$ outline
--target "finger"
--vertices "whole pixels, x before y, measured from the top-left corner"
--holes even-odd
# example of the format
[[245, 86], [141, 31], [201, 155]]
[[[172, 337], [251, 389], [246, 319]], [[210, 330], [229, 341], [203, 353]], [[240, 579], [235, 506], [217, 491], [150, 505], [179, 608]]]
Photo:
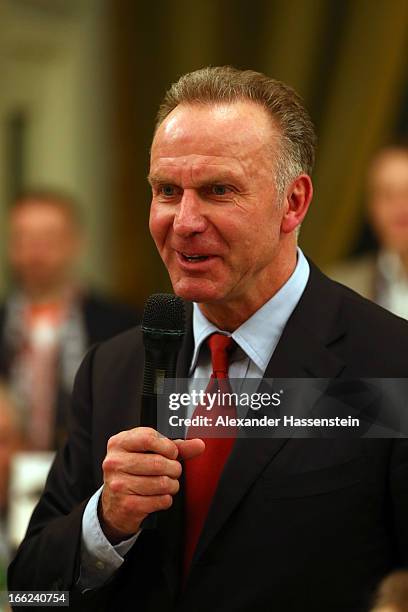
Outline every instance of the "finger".
[[180, 487], [178, 479], [169, 478], [168, 476], [131, 476], [123, 475], [119, 478], [114, 478], [106, 483], [106, 485], [114, 495], [130, 495], [147, 496], [170, 495], [174, 495], [178, 492]]
[[173, 502], [173, 498], [172, 495], [157, 495], [155, 496], [130, 496], [135, 498], [135, 506], [138, 512], [143, 513], [149, 514], [156, 511], [164, 510], [170, 508]]
[[134, 532], [134, 525], [129, 529], [129, 525], [133, 523], [136, 518], [153, 512], [169, 508], [172, 504], [173, 500], [173, 496], [169, 494], [147, 496], [131, 494], [120, 498], [110, 496], [108, 492], [107, 496], [102, 499], [102, 515], [108, 523], [123, 531]]
[[147, 451], [160, 454], [170, 459], [176, 459], [178, 453], [178, 449], [174, 442], [165, 437], [161, 436], [157, 431], [151, 428], [140, 427], [130, 430], [121, 432], [111, 438], [108, 443], [108, 449], [115, 448], [120, 448], [132, 452], [145, 452]]
[[179, 461], [167, 459], [165, 456], [153, 453], [131, 452], [122, 451], [118, 452], [110, 452], [105, 459], [103, 463], [103, 469], [105, 473], [115, 473], [122, 472], [130, 475], [151, 476], [168, 476], [172, 478], [179, 478], [182, 471], [182, 467]]
[[178, 448], [179, 454], [179, 458], [184, 459], [184, 460], [193, 458], [200, 455], [204, 452], [205, 448], [205, 444], [203, 440], [199, 439], [192, 439], [190, 440], [176, 440], [174, 441]]

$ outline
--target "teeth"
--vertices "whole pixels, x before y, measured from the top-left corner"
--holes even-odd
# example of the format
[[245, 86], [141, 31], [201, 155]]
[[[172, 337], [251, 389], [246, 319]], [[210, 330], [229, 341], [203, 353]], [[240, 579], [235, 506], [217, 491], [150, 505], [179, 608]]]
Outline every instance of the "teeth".
[[193, 255], [187, 255], [183, 253], [183, 256], [190, 262], [203, 260], [207, 258], [207, 256]]

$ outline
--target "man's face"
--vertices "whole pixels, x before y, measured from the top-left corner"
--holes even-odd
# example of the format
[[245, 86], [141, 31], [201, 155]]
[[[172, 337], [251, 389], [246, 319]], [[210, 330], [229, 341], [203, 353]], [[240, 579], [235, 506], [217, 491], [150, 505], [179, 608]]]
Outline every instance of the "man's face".
[[408, 152], [390, 149], [381, 154], [373, 164], [369, 179], [369, 213], [374, 230], [382, 246], [400, 253], [408, 251]]
[[72, 221], [64, 210], [44, 202], [33, 200], [16, 208], [11, 215], [10, 224], [9, 259], [12, 270], [17, 280], [25, 290], [38, 292], [51, 290], [65, 282], [78, 253], [78, 236]]
[[150, 180], [153, 192], [150, 219], [150, 230], [160, 254], [169, 272], [175, 293], [185, 299], [205, 303], [240, 303], [255, 292], [273, 294], [273, 278], [276, 274], [275, 263], [279, 251], [283, 210], [276, 194], [274, 164], [278, 150], [279, 136], [265, 110], [253, 102], [237, 102], [223, 105], [179, 105], [159, 127], [153, 142], [151, 155]]

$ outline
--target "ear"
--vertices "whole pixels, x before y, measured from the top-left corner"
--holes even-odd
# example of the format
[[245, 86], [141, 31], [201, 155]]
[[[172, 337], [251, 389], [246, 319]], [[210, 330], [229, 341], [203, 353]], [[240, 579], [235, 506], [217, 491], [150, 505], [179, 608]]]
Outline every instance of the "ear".
[[290, 233], [296, 229], [302, 222], [307, 212], [313, 196], [313, 186], [310, 176], [303, 174], [297, 177], [288, 187], [284, 203], [285, 212], [282, 218], [281, 227], [281, 231], [284, 233]]

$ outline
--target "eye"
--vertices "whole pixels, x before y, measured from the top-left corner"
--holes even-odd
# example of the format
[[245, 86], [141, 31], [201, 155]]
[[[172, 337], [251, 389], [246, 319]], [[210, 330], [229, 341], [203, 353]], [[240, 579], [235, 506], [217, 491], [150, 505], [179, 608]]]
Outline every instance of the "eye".
[[175, 195], [176, 191], [175, 186], [170, 184], [163, 184], [165, 185], [161, 185], [159, 190], [161, 194], [167, 197], [171, 197]]
[[226, 185], [222, 184], [215, 184], [211, 186], [210, 190], [213, 195], [220, 196], [226, 195], [230, 190]]

